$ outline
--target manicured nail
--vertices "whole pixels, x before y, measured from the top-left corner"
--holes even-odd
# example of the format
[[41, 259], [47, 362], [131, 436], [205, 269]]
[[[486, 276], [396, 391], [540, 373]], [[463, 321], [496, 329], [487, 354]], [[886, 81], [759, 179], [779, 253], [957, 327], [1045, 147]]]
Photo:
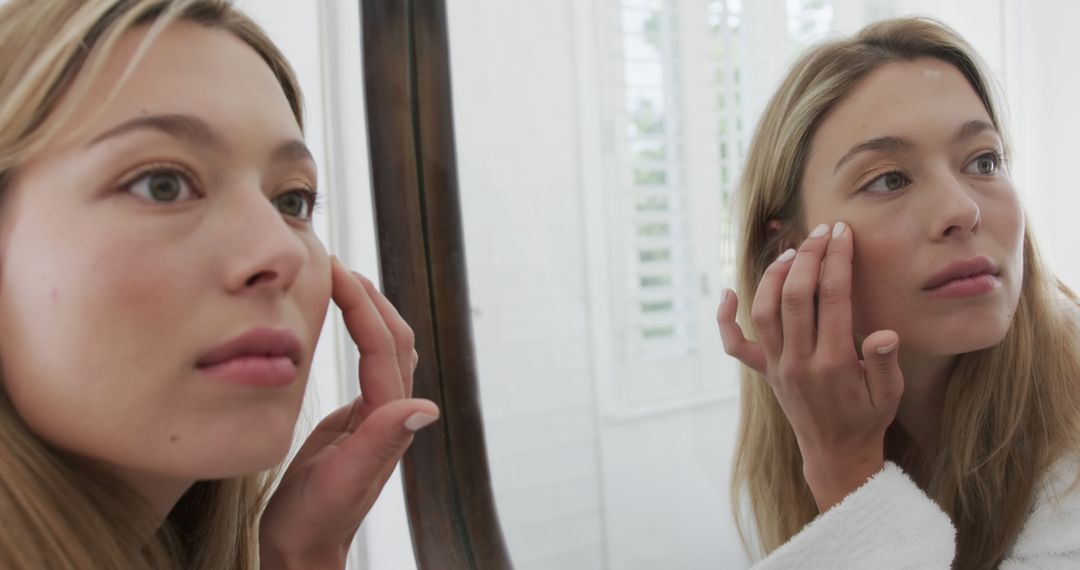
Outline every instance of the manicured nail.
[[410, 416], [404, 423], [405, 428], [414, 433], [428, 426], [437, 420], [437, 416], [422, 412], [417, 412]]
[[890, 353], [897, 347], [899, 338], [888, 345], [879, 347], [876, 350], [877, 353], [881, 355], [885, 355]]
[[846, 229], [846, 225], [842, 222], [837, 222], [833, 227], [832, 233], [832, 237], [836, 238], [840, 237], [844, 233]]
[[795, 257], [796, 249], [790, 248], [785, 251], [778, 257], [777, 261], [781, 262], [785, 262], [790, 260]]
[[818, 238], [824, 236], [829, 230], [829, 226], [826, 224], [819, 224], [808, 237], [813, 238]]

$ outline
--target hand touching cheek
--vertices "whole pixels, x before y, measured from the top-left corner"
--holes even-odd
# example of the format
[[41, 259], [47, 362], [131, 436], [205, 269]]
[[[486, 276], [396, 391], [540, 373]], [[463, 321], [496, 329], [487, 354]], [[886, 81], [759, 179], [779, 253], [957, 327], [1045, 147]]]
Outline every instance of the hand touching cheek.
[[804, 464], [804, 474], [820, 510], [825, 511], [884, 467], [884, 433], [895, 417], [904, 383], [896, 358], [900, 339], [893, 331], [878, 331], [866, 337], [862, 347], [866, 360], [860, 360], [854, 344], [851, 297], [853, 233], [842, 221], [831, 228], [825, 225], [818, 226], [797, 250], [784, 251], [766, 270], [758, 286], [750, 315], [759, 342], [747, 341], [735, 319], [738, 302], [733, 292], [726, 292], [717, 316], [725, 351], [765, 377], [796, 434]]

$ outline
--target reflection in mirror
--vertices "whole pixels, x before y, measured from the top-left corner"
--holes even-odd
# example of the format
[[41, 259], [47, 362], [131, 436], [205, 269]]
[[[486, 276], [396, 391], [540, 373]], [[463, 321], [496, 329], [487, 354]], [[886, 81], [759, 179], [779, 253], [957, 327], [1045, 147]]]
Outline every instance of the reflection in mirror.
[[948, 4], [911, 0], [609, 0], [546, 2], [522, 0], [455, 0], [448, 2], [458, 156], [483, 412], [500, 519], [516, 568], [677, 568], [736, 567], [749, 564], [729, 513], [728, 483], [737, 411], [737, 367], [721, 350], [713, 316], [722, 290], [732, 285], [734, 271], [732, 202], [746, 148], [761, 109], [795, 54], [833, 32], [850, 34], [871, 20], [913, 13], [932, 15], [954, 26], [972, 42], [1000, 78], [1006, 63], [1001, 3], [964, 0]]

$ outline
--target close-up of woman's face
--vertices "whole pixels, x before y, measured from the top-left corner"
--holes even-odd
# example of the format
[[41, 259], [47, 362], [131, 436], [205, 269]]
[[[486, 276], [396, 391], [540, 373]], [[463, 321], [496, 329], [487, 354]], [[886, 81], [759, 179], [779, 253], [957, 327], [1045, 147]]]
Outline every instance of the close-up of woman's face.
[[[854, 230], [853, 307], [856, 334], [865, 335], [882, 328], [897, 331], [905, 350], [925, 354], [950, 355], [991, 347], [1002, 339], [1009, 328], [1018, 300], [1022, 281], [1024, 220], [1018, 198], [1002, 159], [1004, 144], [980, 98], [958, 69], [942, 61], [927, 58], [886, 64], [865, 77], [828, 113], [813, 136], [801, 187], [806, 227], [843, 220]], [[970, 277], [940, 287], [949, 277]]]
[[124, 35], [64, 128], [65, 135], [16, 171], [0, 213], [0, 357], [6, 392], [31, 430], [56, 447], [108, 464], [129, 477], [173, 478], [179, 481], [236, 476], [267, 468], [282, 460], [290, 445], [313, 354], [330, 298], [330, 261], [310, 222], [317, 172], [280, 83], [257, 52], [230, 33], [180, 21], [156, 38], [128, 76], [122, 79], [147, 32], [141, 28]]

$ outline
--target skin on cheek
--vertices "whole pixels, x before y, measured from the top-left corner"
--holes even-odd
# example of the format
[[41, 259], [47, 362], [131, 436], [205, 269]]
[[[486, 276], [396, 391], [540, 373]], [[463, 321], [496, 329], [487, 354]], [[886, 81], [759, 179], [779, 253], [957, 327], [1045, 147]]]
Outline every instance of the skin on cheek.
[[[849, 216], [844, 219], [852, 229], [854, 237], [852, 275], [852, 314], [854, 330], [860, 339], [878, 330], [897, 327], [896, 319], [902, 312], [902, 307], [898, 306], [898, 301], [905, 298], [901, 287], [902, 280], [896, 279], [893, 273], [898, 267], [893, 256], [894, 252], [902, 250], [896, 242], [895, 233], [887, 231], [887, 226], [876, 222], [862, 223], [858, 220], [848, 221], [855, 216]], [[909, 235], [912, 229], [908, 226], [900, 234]]]
[[311, 267], [303, 271], [309, 271], [312, 282], [311, 303], [313, 330], [321, 331], [321, 325], [329, 308], [332, 296], [331, 262], [329, 254], [320, 240], [313, 235], [307, 245], [310, 253]]

